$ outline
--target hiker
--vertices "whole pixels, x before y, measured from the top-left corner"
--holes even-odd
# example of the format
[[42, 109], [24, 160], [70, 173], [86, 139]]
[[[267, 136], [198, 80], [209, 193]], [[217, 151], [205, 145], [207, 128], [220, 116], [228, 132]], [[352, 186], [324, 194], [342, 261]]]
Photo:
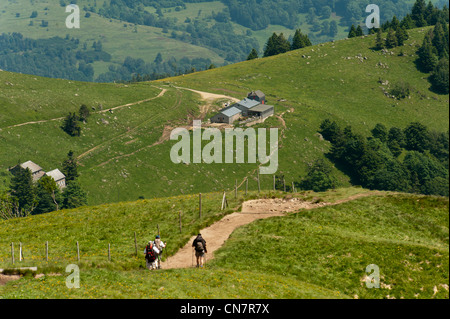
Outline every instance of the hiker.
[[154, 245], [159, 251], [159, 252], [156, 257], [156, 265], [157, 269], [161, 269], [161, 258], [163, 250], [166, 246], [167, 243], [162, 242], [159, 235], [156, 235], [154, 243]]
[[159, 252], [159, 251], [153, 243], [152, 241], [149, 241], [144, 251], [146, 262], [146, 266], [148, 270], [156, 269], [156, 263], [157, 255]]
[[206, 241], [205, 241], [200, 233], [199, 233], [197, 237], [194, 240], [192, 246], [194, 248], [195, 252], [196, 259], [197, 265], [197, 269], [198, 267], [202, 268], [204, 263], [205, 252], [206, 254], [207, 252], [206, 245]]

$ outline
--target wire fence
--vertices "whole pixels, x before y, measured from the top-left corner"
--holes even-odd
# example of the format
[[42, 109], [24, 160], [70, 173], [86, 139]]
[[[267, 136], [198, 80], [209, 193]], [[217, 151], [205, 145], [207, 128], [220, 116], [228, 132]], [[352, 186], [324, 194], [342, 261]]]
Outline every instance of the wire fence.
[[[64, 248], [58, 247], [56, 250], [55, 243], [51, 241], [39, 242], [32, 241], [26, 242], [12, 242], [7, 244], [3, 243], [0, 252], [0, 267], [33, 266], [37, 265], [46, 266], [66, 264], [68, 261], [76, 263], [85, 262], [93, 262], [102, 263], [120, 260], [129, 261], [140, 261], [142, 246], [144, 242], [142, 232], [135, 232], [113, 243], [102, 239], [98, 239], [95, 247], [86, 244], [82, 239], [70, 238]], [[254, 175], [247, 176], [240, 180], [236, 179], [234, 185], [227, 188], [220, 197], [220, 204], [217, 200], [216, 210], [223, 211], [227, 209], [233, 209], [229, 203], [238, 204], [240, 200], [244, 200], [251, 194], [256, 196], [262, 192], [261, 184], [261, 176], [258, 169]], [[269, 191], [296, 192], [295, 184], [293, 180], [288, 184], [283, 176], [279, 176], [271, 175], [269, 180], [268, 175], [264, 175], [265, 183], [265, 191]], [[198, 206], [191, 210], [190, 213], [194, 212], [196, 220], [201, 220], [204, 216], [204, 209], [203, 202], [205, 198], [210, 201], [212, 199], [206, 194], [198, 193]], [[183, 212], [179, 211], [178, 216], [177, 225], [172, 225], [172, 230], [178, 228], [181, 235], [183, 232]], [[155, 230], [159, 236], [160, 233], [160, 225], [156, 223]], [[192, 220], [189, 220], [189, 224], [192, 224]], [[61, 242], [60, 238], [55, 242]], [[270, 183], [271, 188], [267, 187]], [[176, 222], [173, 218], [172, 223]]]

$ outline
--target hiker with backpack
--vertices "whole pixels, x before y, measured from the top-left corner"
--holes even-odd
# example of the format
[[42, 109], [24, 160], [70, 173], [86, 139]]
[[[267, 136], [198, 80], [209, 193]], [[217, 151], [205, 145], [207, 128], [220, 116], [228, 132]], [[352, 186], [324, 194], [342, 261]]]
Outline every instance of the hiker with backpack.
[[149, 241], [144, 251], [146, 261], [146, 265], [147, 269], [151, 270], [157, 268], [156, 262], [159, 252], [158, 248], [154, 245], [152, 241]]
[[158, 250], [159, 252], [156, 257], [156, 261], [155, 261], [157, 269], [161, 269], [161, 258], [163, 250], [166, 246], [167, 243], [162, 242], [159, 235], [158, 234], [155, 238], [154, 245]]
[[207, 252], [206, 245], [206, 241], [205, 241], [200, 233], [199, 233], [197, 237], [194, 240], [192, 246], [195, 251], [196, 260], [197, 264], [197, 269], [198, 267], [202, 268], [204, 263], [205, 252], [206, 254]]

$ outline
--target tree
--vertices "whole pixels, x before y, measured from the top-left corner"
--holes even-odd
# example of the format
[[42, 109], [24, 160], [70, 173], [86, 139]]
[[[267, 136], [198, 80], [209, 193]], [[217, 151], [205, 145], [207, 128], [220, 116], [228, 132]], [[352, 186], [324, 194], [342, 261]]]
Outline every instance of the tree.
[[35, 194], [35, 189], [33, 183], [32, 174], [29, 168], [25, 169], [18, 165], [16, 170], [12, 179], [11, 178], [10, 192], [12, 199], [16, 201], [18, 210], [22, 214], [28, 215], [24, 212], [32, 213], [35, 208], [37, 204], [37, 200]]
[[43, 176], [38, 182], [36, 189], [36, 192], [39, 199], [39, 203], [35, 209], [34, 214], [38, 214], [47, 213], [53, 211], [59, 211], [60, 193], [59, 188], [53, 178], [49, 176]]
[[356, 36], [363, 36], [364, 34], [362, 29], [360, 25], [358, 25], [355, 31]]
[[276, 33], [273, 33], [273, 35], [267, 41], [264, 53], [264, 57], [272, 56], [277, 54], [276, 43], [276, 37], [277, 37]]
[[328, 162], [322, 159], [317, 159], [309, 169], [307, 175], [300, 183], [300, 187], [305, 190], [312, 190], [316, 192], [327, 191], [325, 190], [337, 188], [337, 181], [332, 174], [332, 165]]
[[418, 122], [413, 122], [405, 128], [404, 132], [405, 140], [405, 145], [407, 150], [422, 152], [429, 149], [429, 135], [428, 128], [424, 125]]
[[398, 41], [396, 37], [393, 29], [391, 27], [388, 31], [387, 37], [386, 39], [385, 46], [388, 48], [393, 48], [397, 46], [398, 45]]
[[375, 46], [375, 49], [378, 50], [382, 50], [384, 48], [385, 42], [383, 41], [382, 32], [381, 28], [380, 27], [377, 31]]
[[255, 48], [253, 48], [249, 55], [247, 59], [247, 61], [251, 60], [256, 59], [259, 57], [258, 54], [258, 53]]
[[12, 197], [9, 193], [5, 191], [1, 191], [0, 194], [0, 219], [4, 219], [5, 220], [15, 218], [26, 217], [30, 215], [30, 211], [24, 211], [19, 210], [18, 204], [16, 199], [12, 198]]
[[396, 31], [395, 34], [395, 36], [398, 42], [398, 46], [403, 46], [405, 42], [409, 37], [407, 32], [405, 28], [399, 26]]
[[371, 132], [373, 136], [373, 137], [378, 138], [381, 142], [385, 143], [388, 139], [388, 133], [387, 129], [383, 124], [379, 123], [374, 127]]
[[343, 133], [338, 125], [335, 121], [332, 122], [328, 119], [324, 119], [326, 120], [323, 120], [320, 126], [319, 132], [323, 137], [324, 139], [329, 141], [333, 144], [339, 143], [339, 142], [343, 140]]
[[82, 206], [87, 205], [87, 196], [83, 189], [81, 187], [78, 181], [76, 181], [72, 180], [66, 184], [66, 188], [64, 189], [63, 196], [63, 208], [66, 209], [76, 208]]
[[81, 128], [78, 122], [79, 122], [79, 118], [77, 114], [75, 113], [69, 112], [64, 121], [62, 128], [65, 132], [71, 136], [80, 136], [81, 134]]
[[400, 22], [396, 16], [394, 14], [394, 16], [390, 24], [390, 27], [394, 30], [396, 31], [400, 24]]
[[311, 43], [307, 35], [302, 34], [301, 29], [297, 29], [295, 32], [292, 42], [290, 50], [295, 50], [303, 48], [309, 46], [311, 46]]
[[430, 81], [432, 85], [432, 89], [438, 93], [441, 94], [449, 94], [449, 62], [448, 58], [442, 58], [437, 65], [433, 71], [430, 77]]
[[273, 56], [279, 54], [284, 53], [290, 50], [291, 46], [288, 40], [284, 37], [283, 33], [280, 33], [280, 36], [273, 32], [273, 34], [268, 40], [266, 44], [266, 48], [264, 52], [264, 57]]
[[444, 31], [444, 27], [441, 22], [437, 22], [433, 30], [432, 40], [432, 44], [433, 46], [437, 51], [439, 57], [441, 58], [447, 56], [448, 58], [448, 35], [447, 38]]
[[415, 23], [416, 27], [421, 27], [426, 26], [426, 21], [424, 17], [425, 15], [426, 9], [426, 5], [425, 0], [416, 0], [416, 1], [413, 6], [411, 16], [412, 19]]
[[356, 29], [354, 25], [352, 23], [352, 25], [350, 29], [348, 34], [348, 38], [351, 38], [356, 37]]
[[291, 48], [291, 46], [288, 40], [285, 38], [283, 33], [279, 33], [281, 34], [277, 37], [276, 43], [278, 51], [278, 53], [283, 53], [288, 52]]
[[438, 59], [436, 50], [433, 46], [431, 40], [431, 35], [429, 32], [425, 37], [422, 46], [419, 48], [418, 53], [418, 58], [417, 63], [419, 67], [422, 71], [427, 73], [433, 71], [437, 65], [438, 63]]
[[156, 57], [154, 61], [154, 63], [158, 64], [162, 63], [163, 59], [162, 56], [163, 55], [159, 52]]
[[80, 106], [79, 113], [79, 120], [83, 122], [86, 122], [88, 117], [90, 116], [90, 112], [87, 106], [83, 104], [83, 105]]
[[390, 150], [394, 157], [398, 157], [402, 152], [405, 145], [405, 140], [403, 131], [401, 129], [396, 127], [392, 127], [389, 131], [388, 133], [388, 137], [387, 144]]
[[408, 13], [402, 20], [400, 23], [400, 27], [402, 27], [406, 29], [406, 30], [411, 29], [415, 27], [415, 23], [411, 17], [410, 13], [409, 15]]
[[75, 180], [79, 175], [78, 174], [77, 167], [77, 163], [76, 159], [72, 150], [70, 150], [67, 155], [67, 159], [62, 163], [62, 172], [66, 177], [66, 182]]

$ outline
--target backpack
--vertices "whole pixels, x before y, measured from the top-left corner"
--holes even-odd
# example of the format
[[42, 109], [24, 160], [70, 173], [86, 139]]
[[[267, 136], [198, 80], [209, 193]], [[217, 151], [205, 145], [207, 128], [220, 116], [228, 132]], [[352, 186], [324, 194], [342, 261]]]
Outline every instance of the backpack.
[[146, 250], [146, 254], [145, 258], [149, 261], [147, 262], [154, 262], [156, 260], [156, 256], [154, 251], [153, 248], [150, 247], [150, 245], [147, 245]]
[[195, 247], [195, 250], [199, 252], [201, 252], [205, 249], [204, 248], [203, 244], [201, 240], [197, 240]]
[[162, 252], [161, 243], [161, 239], [157, 238], [158, 239], [155, 239], [154, 243], [157, 249], [161, 252]]

